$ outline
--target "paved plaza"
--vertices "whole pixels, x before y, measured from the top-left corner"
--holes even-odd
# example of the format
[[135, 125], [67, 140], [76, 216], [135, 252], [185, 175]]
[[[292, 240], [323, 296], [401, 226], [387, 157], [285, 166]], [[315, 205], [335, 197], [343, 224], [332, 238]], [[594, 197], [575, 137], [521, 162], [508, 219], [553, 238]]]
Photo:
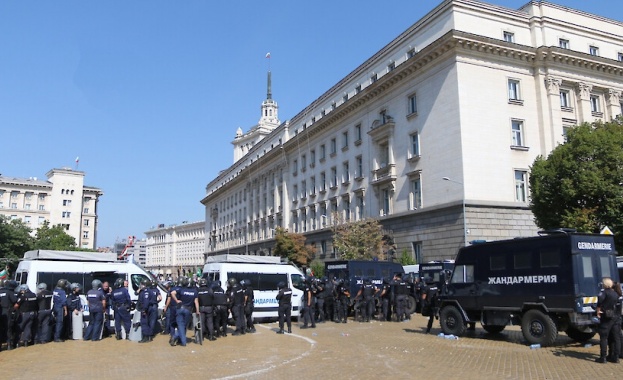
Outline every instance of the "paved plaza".
[[440, 330], [437, 320], [431, 334], [423, 334], [427, 319], [415, 314], [412, 320], [405, 322], [378, 322], [337, 324], [332, 322], [320, 324], [314, 329], [300, 329], [295, 323], [292, 334], [277, 335], [277, 323], [257, 324], [257, 333], [240, 336], [231, 336], [201, 345], [190, 343], [185, 347], [171, 347], [168, 343], [168, 336], [160, 335], [151, 343], [145, 344], [108, 338], [99, 342], [68, 341], [63, 343], [52, 343], [0, 352], [0, 369], [4, 379], [60, 379], [83, 378], [120, 380], [125, 379], [182, 379], [199, 378], [228, 379], [378, 379], [391, 377], [397, 379], [424, 377], [428, 379], [619, 379], [623, 373], [623, 364], [598, 364], [594, 362], [599, 352], [597, 339], [590, 340], [591, 347], [576, 343], [561, 334], [553, 347], [532, 349], [524, 342], [519, 328], [514, 326], [495, 336], [486, 334], [480, 327], [468, 336], [453, 340], [438, 337]]

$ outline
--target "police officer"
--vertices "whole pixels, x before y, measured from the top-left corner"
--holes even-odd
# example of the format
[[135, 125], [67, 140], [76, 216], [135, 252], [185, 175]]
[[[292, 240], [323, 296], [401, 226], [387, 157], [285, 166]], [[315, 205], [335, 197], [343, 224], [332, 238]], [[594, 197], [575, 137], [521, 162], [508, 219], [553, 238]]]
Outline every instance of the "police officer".
[[325, 295], [324, 300], [324, 306], [325, 312], [324, 310], [325, 319], [332, 321], [337, 321], [337, 314], [335, 311], [335, 286], [334, 279], [327, 278], [324, 283], [324, 291]]
[[434, 319], [436, 314], [437, 302], [437, 298], [439, 291], [438, 287], [430, 277], [424, 278], [424, 285], [422, 289], [422, 316], [428, 316], [429, 318], [427, 325], [426, 333], [429, 333], [432, 327]]
[[151, 281], [147, 279], [143, 279], [141, 283], [138, 296], [138, 308], [141, 314], [140, 323], [141, 328], [142, 338], [138, 343], [146, 343], [152, 341], [154, 333], [152, 329], [153, 325], [151, 324], [150, 305], [154, 302], [153, 298], [153, 294], [150, 290]]
[[228, 307], [229, 302], [225, 290], [223, 289], [218, 281], [214, 281], [211, 287], [213, 292], [214, 302], [214, 314], [215, 336], [218, 337], [220, 336], [225, 337], [227, 336], [227, 329]]
[[408, 319], [406, 306], [407, 302], [408, 286], [406, 282], [402, 278], [402, 273], [396, 273], [394, 277], [393, 286], [395, 296], [394, 297], [395, 306], [396, 314], [396, 321], [400, 322]]
[[214, 330], [214, 294], [212, 289], [208, 285], [208, 280], [202, 277], [199, 281], [199, 287], [197, 291], [198, 295], [199, 310], [201, 314], [201, 323], [203, 331], [203, 335], [210, 341], [216, 340]]
[[598, 296], [597, 307], [596, 311], [600, 320], [598, 330], [600, 337], [600, 357], [594, 360], [599, 363], [606, 363], [607, 359], [608, 338], [610, 335], [613, 339], [613, 348], [616, 352], [611, 352], [610, 359], [614, 362], [619, 362], [620, 335], [616, 329], [621, 330], [621, 317], [616, 315], [616, 307], [619, 296], [612, 288], [614, 283], [611, 278], [607, 277], [602, 279], [603, 289]]
[[109, 322], [113, 319], [111, 315], [112, 305], [110, 298], [112, 290], [107, 280], [102, 282], [101, 290], [105, 297], [106, 305], [103, 315], [103, 327], [102, 338], [111, 336], [112, 330]]
[[100, 340], [103, 324], [103, 317], [106, 306], [106, 301], [105, 296], [101, 289], [102, 282], [96, 279], [92, 281], [92, 289], [88, 291], [86, 296], [89, 307], [89, 312], [90, 320], [84, 336], [84, 340], [89, 340], [96, 341]]
[[177, 328], [175, 335], [170, 340], [170, 345], [175, 346], [179, 340], [180, 346], [186, 346], [187, 339], [186, 336], [186, 330], [192, 313], [195, 312], [199, 313], [199, 306], [196, 287], [190, 287], [190, 280], [186, 277], [182, 277], [180, 288], [174, 290], [171, 295], [173, 300], [177, 306], [176, 314]]
[[37, 333], [35, 339], [35, 343], [46, 343], [50, 341], [51, 337], [51, 332], [50, 327], [52, 312], [51, 306], [52, 304], [53, 293], [47, 289], [47, 284], [41, 282], [37, 287], [37, 301], [38, 305], [37, 322]]
[[158, 323], [158, 305], [162, 298], [157, 286], [157, 280], [150, 280], [149, 285], [149, 290], [151, 294], [148, 315], [148, 322], [150, 326], [152, 333], [150, 340], [153, 340], [153, 336], [155, 336], [159, 331], [161, 327]]
[[244, 290], [238, 282], [236, 278], [232, 277], [228, 279], [228, 290], [230, 305], [231, 312], [235, 322], [236, 329], [232, 335], [245, 335], [244, 301]]
[[33, 337], [34, 328], [36, 325], [38, 305], [37, 296], [32, 292], [31, 292], [27, 284], [23, 284], [18, 287], [19, 293], [17, 297], [17, 301], [14, 306], [14, 309], [19, 312], [19, 320], [18, 318], [19, 328], [21, 332], [18, 346], [26, 347], [30, 344]]
[[370, 322], [370, 319], [374, 313], [375, 305], [374, 301], [375, 301], [374, 297], [378, 290], [372, 283], [370, 279], [366, 278], [363, 282], [362, 286], [358, 292], [356, 298], [361, 298], [360, 308], [362, 315], [362, 319], [366, 322]]
[[163, 311], [165, 323], [164, 325], [164, 329], [161, 334], [169, 334], [171, 327], [171, 317], [170, 315], [171, 311], [170, 305], [171, 281], [166, 281], [162, 284], [166, 292], [164, 306]]
[[12, 325], [13, 324], [12, 319], [15, 313], [14, 306], [17, 301], [17, 298], [13, 289], [9, 289], [8, 280], [0, 280], [0, 351], [3, 343], [7, 342], [7, 349], [10, 350], [13, 348], [14, 338], [12, 332], [13, 332]]
[[53, 292], [53, 314], [55, 318], [54, 342], [62, 342], [62, 336], [65, 319], [67, 315], [67, 304], [66, 306], [67, 298], [66, 289], [68, 284], [67, 280], [63, 279], [59, 279], [57, 283], [56, 287]]
[[244, 313], [246, 324], [246, 332], [252, 333], [256, 332], [253, 322], [254, 300], [254, 294], [253, 289], [251, 286], [251, 281], [245, 278], [241, 283], [244, 290], [245, 297], [244, 304]]
[[[83, 310], [82, 306], [82, 302], [80, 298], [80, 294], [82, 291], [82, 285], [78, 283], [72, 283], [70, 286], [70, 293], [67, 297], [66, 306], [67, 306], [68, 314], [66, 319], [68, 328], [67, 329], [67, 338], [70, 339], [73, 335], [73, 318], [79, 315]], [[82, 336], [82, 331], [80, 331], [80, 336]]]
[[128, 289], [123, 286], [123, 278], [116, 278], [114, 285], [114, 289], [111, 293], [110, 298], [112, 309], [113, 307], [115, 325], [116, 339], [121, 341], [122, 337], [121, 329], [123, 324], [126, 335], [126, 339], [129, 339], [131, 324], [131, 317], [130, 313], [131, 301], [130, 295]]
[[305, 329], [309, 327], [309, 323], [311, 323], [311, 329], [316, 327], [315, 323], [314, 300], [312, 285], [313, 280], [311, 277], [307, 276], [305, 280], [305, 284], [303, 298], [303, 321], [304, 323], [301, 329]]
[[326, 276], [317, 281], [316, 286], [316, 312], [317, 316], [316, 321], [318, 323], [325, 323], [325, 301], [327, 294], [325, 286], [326, 282]]
[[336, 290], [337, 315], [338, 323], [347, 323], [348, 311], [350, 296], [350, 292], [348, 287], [348, 283], [342, 279], [338, 279]]
[[279, 302], [278, 310], [279, 326], [279, 331], [277, 331], [277, 334], [284, 334], [284, 322], [287, 323], [288, 333], [292, 333], [291, 326], [291, 318], [292, 302], [291, 304], [292, 290], [288, 287], [287, 287], [285, 282], [282, 281], [278, 283], [278, 287], [279, 291], [276, 297]]
[[382, 321], [391, 321], [391, 303], [392, 305], [391, 299], [393, 292], [390, 283], [389, 278], [384, 278], [381, 291], [379, 297], [381, 301], [381, 305]]

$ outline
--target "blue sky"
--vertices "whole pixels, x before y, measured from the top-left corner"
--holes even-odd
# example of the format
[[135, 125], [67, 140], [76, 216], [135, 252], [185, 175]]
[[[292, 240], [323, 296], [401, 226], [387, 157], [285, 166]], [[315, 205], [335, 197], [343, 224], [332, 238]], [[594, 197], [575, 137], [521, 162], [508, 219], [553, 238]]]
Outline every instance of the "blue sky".
[[[168, 225], [204, 220], [204, 208], [200, 203], [207, 183], [233, 162], [232, 141], [239, 126], [246, 131], [259, 121], [261, 103], [266, 97], [267, 52], [271, 52], [270, 64], [273, 78], [273, 98], [278, 102], [281, 122], [289, 119], [437, 5], [439, 0], [414, 0], [383, 3], [368, 0], [260, 1], [36, 1], [4, 0], [0, 4], [0, 173], [7, 176], [43, 178], [51, 168], [75, 167], [75, 157], [80, 157], [78, 168], [86, 173], [86, 185], [102, 188], [105, 194], [99, 202], [98, 246], [107, 246], [130, 235], [144, 238], [144, 232], [161, 223]], [[557, 0], [559, 4], [608, 17], [622, 18], [623, 4], [620, 0]], [[517, 9], [528, 0], [492, 0], [491, 3]]]

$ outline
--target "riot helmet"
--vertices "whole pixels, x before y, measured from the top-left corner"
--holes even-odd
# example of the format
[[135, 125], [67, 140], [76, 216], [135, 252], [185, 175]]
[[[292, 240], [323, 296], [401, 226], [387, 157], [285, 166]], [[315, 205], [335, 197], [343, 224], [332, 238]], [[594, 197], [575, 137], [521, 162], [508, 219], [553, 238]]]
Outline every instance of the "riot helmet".
[[119, 289], [119, 288], [123, 287], [124, 281], [122, 278], [117, 278], [114, 283], [114, 287], [115, 289]]
[[93, 280], [91, 284], [92, 284], [92, 288], [93, 290], [97, 290], [101, 288], [102, 284], [102, 282], [100, 280], [96, 279], [94, 280]]
[[65, 279], [59, 279], [56, 286], [58, 288], [65, 289], [67, 287], [68, 283], [69, 282]]
[[236, 278], [232, 277], [228, 279], [228, 285], [231, 287], [235, 286], [238, 283]]
[[190, 279], [187, 277], [181, 277], [180, 282], [180, 286], [185, 287], [189, 287], [190, 283]]
[[212, 281], [211, 288], [214, 290], [220, 289], [221, 287], [221, 285], [219, 281], [214, 281], [213, 283]]
[[240, 284], [245, 290], [251, 283], [252, 282], [248, 279], [243, 279], [240, 283]]
[[280, 281], [277, 285], [278, 289], [282, 289], [286, 287], [286, 283], [284, 281]]
[[37, 285], [37, 291], [40, 292], [46, 289], [47, 289], [47, 284], [42, 282]]
[[82, 289], [82, 288], [81, 284], [77, 283], [73, 283], [70, 285], [70, 289], [75, 292], [79, 293]]
[[208, 282], [207, 279], [203, 278], [202, 278], [198, 280], [199, 287], [206, 287], [208, 286]]
[[17, 289], [17, 291], [18, 293], [27, 292], [29, 291], [29, 288], [27, 284], [21, 284]]
[[365, 278], [363, 281], [364, 284], [366, 285], [370, 285], [372, 283], [370, 278]]

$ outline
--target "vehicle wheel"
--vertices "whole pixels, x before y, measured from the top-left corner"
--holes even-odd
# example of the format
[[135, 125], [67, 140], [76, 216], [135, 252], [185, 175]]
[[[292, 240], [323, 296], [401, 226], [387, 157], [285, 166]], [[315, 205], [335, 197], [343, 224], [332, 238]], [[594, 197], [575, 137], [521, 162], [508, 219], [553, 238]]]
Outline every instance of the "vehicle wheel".
[[482, 325], [483, 329], [488, 333], [493, 334], [497, 334], [503, 331], [504, 330], [506, 326], [492, 325]]
[[582, 332], [575, 328], [571, 327], [566, 330], [566, 332], [567, 336], [572, 339], [578, 342], [582, 343], [586, 342], [591, 339], [596, 335], [596, 332]]
[[446, 334], [451, 334], [457, 336], [461, 336], [465, 333], [466, 327], [465, 322], [458, 308], [454, 306], [446, 306], [441, 309], [440, 314], [440, 322], [442, 330]]
[[412, 296], [407, 296], [407, 311], [409, 315], [414, 313], [416, 309], [416, 301], [414, 297]]
[[554, 343], [557, 337], [557, 328], [555, 323], [550, 317], [539, 310], [529, 310], [522, 316], [521, 325], [524, 338], [531, 344], [539, 344], [542, 346], [548, 346]]

